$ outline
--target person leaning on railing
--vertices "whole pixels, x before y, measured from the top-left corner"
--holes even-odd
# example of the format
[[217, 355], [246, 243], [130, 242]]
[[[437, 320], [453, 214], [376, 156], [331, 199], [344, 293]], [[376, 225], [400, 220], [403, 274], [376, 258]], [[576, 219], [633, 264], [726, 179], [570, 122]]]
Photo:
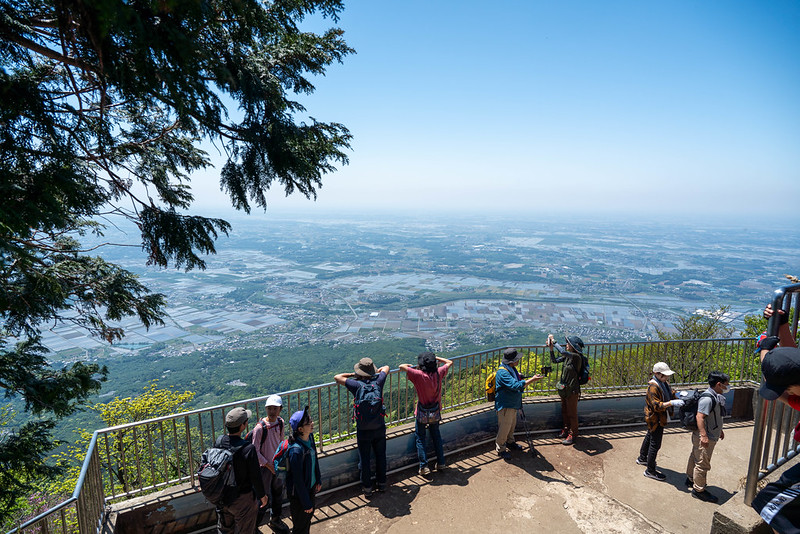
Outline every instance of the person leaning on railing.
[[[779, 336], [760, 337], [758, 346], [761, 358], [761, 368], [764, 378], [758, 393], [766, 400], [782, 402], [794, 409], [800, 411], [800, 353], [788, 327], [788, 317], [783, 310], [779, 310]], [[796, 533], [800, 531], [800, 492], [797, 488], [800, 484], [800, 463], [785, 471], [778, 481], [769, 484], [757, 494], [751, 505], [774, 531], [780, 534]], [[800, 441], [800, 422], [794, 430], [794, 441]], [[765, 317], [772, 316], [772, 310], [769, 305], [765, 311]]]

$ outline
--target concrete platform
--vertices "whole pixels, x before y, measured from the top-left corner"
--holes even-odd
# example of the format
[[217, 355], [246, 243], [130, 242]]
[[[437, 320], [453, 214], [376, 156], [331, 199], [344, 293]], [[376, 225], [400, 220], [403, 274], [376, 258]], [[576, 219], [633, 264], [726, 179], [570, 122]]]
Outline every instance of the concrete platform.
[[[691, 448], [690, 433], [673, 425], [666, 429], [659, 458], [659, 470], [668, 475], [665, 483], [649, 479], [642, 475], [645, 468], [634, 463], [645, 432], [644, 425], [616, 429], [586, 430], [573, 447], [564, 447], [551, 433], [534, 435], [536, 457], [527, 449], [514, 455], [509, 463], [498, 458], [491, 443], [448, 456], [449, 469], [426, 478], [419, 476], [415, 466], [390, 474], [388, 491], [366, 500], [355, 487], [320, 495], [311, 532], [356, 534], [392, 532], [476, 533], [499, 530], [505, 532], [544, 532], [549, 534], [599, 533], [710, 533], [714, 513], [723, 503], [742, 498], [741, 489], [746, 472], [752, 433], [752, 422], [729, 422], [725, 424], [726, 438], [716, 446], [708, 479], [710, 490], [721, 499], [718, 504], [705, 503], [692, 497], [684, 484], [686, 464]], [[758, 518], [753, 510], [743, 509], [744, 516]], [[265, 534], [271, 532], [265, 525], [260, 530]]]

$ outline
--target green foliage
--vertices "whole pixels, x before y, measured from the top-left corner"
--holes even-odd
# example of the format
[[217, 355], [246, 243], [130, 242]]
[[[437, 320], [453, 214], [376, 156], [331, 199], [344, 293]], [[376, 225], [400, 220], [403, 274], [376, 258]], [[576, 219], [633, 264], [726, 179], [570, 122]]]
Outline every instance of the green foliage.
[[188, 176], [212, 164], [198, 141], [209, 140], [226, 156], [220, 183], [236, 208], [249, 212], [253, 204], [266, 209], [266, 193], [273, 184], [314, 199], [323, 175], [335, 170], [334, 163], [346, 164], [350, 135], [342, 124], [300, 120], [306, 111], [294, 98], [314, 91], [310, 76], [325, 74], [326, 67], [352, 52], [336, 28], [318, 34], [299, 30], [299, 22], [316, 12], [335, 21], [343, 8], [340, 0], [291, 0], [277, 4], [252, 1], [179, 2], [104, 0], [70, 3], [47, 0], [0, 0], [0, 31], [2, 35], [0, 85], [0, 295], [0, 385], [7, 396], [23, 398], [26, 410], [40, 418], [24, 427], [4, 427], [0, 447], [0, 470], [9, 481], [0, 487], [0, 503], [25, 487], [26, 481], [50, 474], [40, 461], [55, 444], [50, 434], [54, 418], [67, 416], [99, 388], [107, 370], [93, 364], [75, 364], [56, 370], [48, 363], [38, 335], [41, 327], [67, 320], [112, 343], [125, 334], [112, 322], [133, 315], [146, 326], [163, 322], [165, 296], [151, 293], [134, 274], [91, 254], [94, 248], [81, 244], [90, 236], [102, 246], [103, 222], [119, 217], [135, 223], [149, 265], [204, 268], [203, 254], [215, 253], [214, 240], [231, 229], [226, 221], [186, 213], [193, 201]]
[[[186, 443], [184, 426], [161, 423], [153, 423], [134, 431], [124, 429], [113, 433], [103, 445], [108, 447], [111, 456], [102, 467], [114, 477], [110, 482], [116, 486], [116, 491], [147, 487], [164, 480], [164, 474], [173, 477], [185, 471], [187, 464], [180, 455], [173, 454], [175, 443]], [[196, 394], [189, 391], [178, 392], [171, 388], [160, 388], [155, 380], [140, 394], [134, 397], [116, 398], [107, 403], [94, 405], [90, 408], [99, 414], [106, 428], [165, 416], [184, 411]], [[56, 463], [63, 468], [66, 475], [48, 485], [48, 490], [55, 494], [68, 494], [73, 491], [92, 435], [90, 431], [80, 430], [78, 440], [64, 452], [56, 455]], [[170, 453], [165, 455], [152, 454], [163, 444]]]

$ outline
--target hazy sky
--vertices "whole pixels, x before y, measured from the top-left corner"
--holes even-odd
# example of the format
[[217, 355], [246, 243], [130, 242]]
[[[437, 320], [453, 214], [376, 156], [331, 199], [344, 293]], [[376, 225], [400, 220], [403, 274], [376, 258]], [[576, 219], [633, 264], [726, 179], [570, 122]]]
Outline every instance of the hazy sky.
[[[300, 197], [286, 199], [278, 189], [269, 194], [270, 210], [409, 209], [532, 213], [567, 208], [583, 212], [650, 213], [664, 212], [729, 213], [751, 218], [772, 199], [792, 199], [795, 210], [800, 193], [800, 1], [643, 2], [639, 1], [408, 1], [358, 0], [347, 3], [340, 21], [347, 43], [358, 51], [316, 81], [317, 93], [304, 101], [311, 117], [345, 124], [354, 136], [349, 165], [326, 177], [315, 203]], [[197, 177], [198, 207], [225, 205], [214, 179]]]

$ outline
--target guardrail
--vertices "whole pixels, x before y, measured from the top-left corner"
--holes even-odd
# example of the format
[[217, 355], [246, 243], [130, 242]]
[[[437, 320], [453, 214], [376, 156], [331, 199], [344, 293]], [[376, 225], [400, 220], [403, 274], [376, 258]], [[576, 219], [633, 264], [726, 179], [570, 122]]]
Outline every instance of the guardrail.
[[[754, 499], [759, 481], [797, 455], [800, 450], [800, 445], [793, 441], [792, 431], [800, 418], [800, 414], [779, 401], [767, 401], [757, 395], [753, 438], [744, 495], [745, 504], [750, 505]], [[793, 339], [797, 340], [798, 320], [800, 313], [800, 283], [776, 290], [773, 296], [772, 305], [773, 310], [783, 309], [788, 317], [793, 307], [794, 313], [788, 318]], [[770, 319], [767, 328], [768, 335], [778, 335], [779, 324], [776, 312]]]
[[[183, 483], [197, 484], [195, 473], [200, 456], [224, 431], [224, 413], [234, 406], [242, 406], [253, 411], [255, 418], [265, 415], [263, 405], [267, 396], [246, 400], [98, 430], [93, 435], [75, 492], [70, 499], [15, 529], [12, 533], [40, 534], [95, 533], [104, 519], [106, 504]], [[675, 372], [674, 385], [704, 384], [709, 371], [716, 369], [725, 370], [732, 378], [733, 383], [752, 383], [758, 380], [759, 365], [753, 354], [754, 339], [729, 339], [659, 341], [624, 343], [589, 344], [584, 348], [591, 365], [591, 381], [582, 388], [585, 394], [603, 395], [609, 392], [645, 388], [655, 361], [667, 361]], [[320, 448], [354, 436], [355, 429], [350, 416], [352, 405], [347, 389], [334, 383], [282, 392], [285, 417], [307, 404], [314, 419]], [[485, 382], [487, 375], [497, 368], [505, 346], [456, 357], [443, 385], [442, 408], [448, 411], [485, 402]], [[397, 425], [413, 420], [414, 389], [404, 373], [394, 370], [389, 373], [384, 389], [384, 400], [387, 410], [387, 425]], [[539, 372], [543, 366], [552, 366], [552, 373], [525, 392], [526, 396], [554, 395], [562, 366], [550, 363], [549, 350], [542, 346], [518, 347], [524, 355], [517, 369], [526, 376]]]

